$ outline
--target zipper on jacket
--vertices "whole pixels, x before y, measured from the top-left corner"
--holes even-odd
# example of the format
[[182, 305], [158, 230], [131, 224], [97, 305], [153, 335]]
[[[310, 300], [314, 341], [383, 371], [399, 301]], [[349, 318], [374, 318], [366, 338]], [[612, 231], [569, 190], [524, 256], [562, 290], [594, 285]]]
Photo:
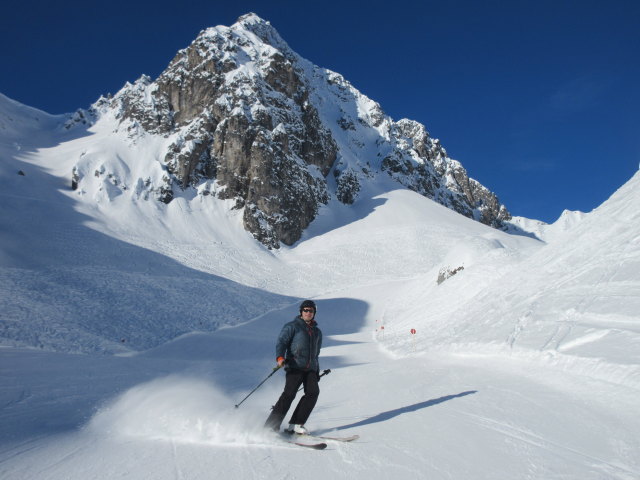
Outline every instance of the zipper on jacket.
[[309, 369], [310, 367], [313, 345], [313, 339], [312, 330], [313, 326], [307, 325], [307, 330], [310, 338], [309, 341], [309, 353], [306, 368]]

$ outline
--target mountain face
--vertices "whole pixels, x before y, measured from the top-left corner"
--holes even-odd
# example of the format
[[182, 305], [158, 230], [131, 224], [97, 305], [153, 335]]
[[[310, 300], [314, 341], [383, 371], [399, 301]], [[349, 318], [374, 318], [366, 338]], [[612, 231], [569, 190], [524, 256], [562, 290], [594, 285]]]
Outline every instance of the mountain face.
[[[165, 140], [157, 159], [163, 168], [162, 180], [139, 181], [138, 189], [145, 189], [160, 201], [168, 203], [182, 190], [195, 189], [198, 194], [233, 200], [236, 209], [243, 209], [244, 228], [269, 248], [293, 244], [317, 215], [320, 207], [334, 198], [344, 204], [353, 204], [365, 184], [385, 176], [468, 217], [497, 228], [511, 216], [493, 193], [469, 176], [460, 163], [449, 158], [438, 140], [431, 138], [425, 127], [417, 122], [405, 119], [395, 122], [382, 111], [380, 105], [364, 96], [339, 74], [316, 66], [294, 53], [269, 23], [253, 14], [247, 14], [230, 27], [219, 26], [202, 31], [189, 47], [178, 52], [165, 71], [154, 82], [146, 76], [126, 86], [113, 97], [100, 99], [92, 108], [93, 114], [109, 112], [119, 121], [119, 129], [127, 131], [132, 141], [151, 135]], [[82, 158], [74, 169], [73, 184], [76, 188], [89, 178], [83, 177]]]

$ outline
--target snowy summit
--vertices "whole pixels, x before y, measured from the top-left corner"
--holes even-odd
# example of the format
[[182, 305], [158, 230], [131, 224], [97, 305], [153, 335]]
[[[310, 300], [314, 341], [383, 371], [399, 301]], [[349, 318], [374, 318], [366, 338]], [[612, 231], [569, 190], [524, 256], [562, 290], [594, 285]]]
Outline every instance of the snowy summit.
[[[269, 23], [250, 13], [231, 26], [205, 29], [188, 47], [180, 51], [156, 80], [143, 76], [133, 84], [127, 84], [113, 98], [101, 98], [83, 117], [93, 120], [91, 147], [70, 154], [69, 175], [75, 189], [94, 195], [97, 189], [111, 199], [118, 196], [169, 203], [178, 197], [192, 199], [195, 195], [232, 200], [232, 208], [241, 209], [244, 228], [269, 248], [295, 244], [323, 206], [336, 201], [349, 206], [357, 202], [365, 190], [388, 178], [471, 218], [500, 229], [511, 217], [496, 195], [470, 177], [460, 163], [450, 158], [438, 140], [431, 138], [424, 125], [405, 119], [395, 122], [384, 113], [380, 105], [364, 96], [339, 74], [312, 64], [293, 52]], [[113, 131], [121, 138], [116, 148]], [[120, 153], [116, 161], [112, 155], [115, 147]]]

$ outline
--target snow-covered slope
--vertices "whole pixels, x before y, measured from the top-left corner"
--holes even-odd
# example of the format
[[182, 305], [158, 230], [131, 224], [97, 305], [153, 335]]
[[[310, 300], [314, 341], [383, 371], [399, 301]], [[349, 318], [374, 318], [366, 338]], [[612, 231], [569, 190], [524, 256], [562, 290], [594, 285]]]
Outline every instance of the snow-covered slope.
[[[126, 137], [114, 132], [108, 120], [90, 126], [44, 115], [54, 134], [44, 138], [16, 123], [0, 132], [0, 477], [10, 479], [166, 479], [343, 478], [542, 479], [561, 478], [632, 480], [640, 477], [639, 301], [640, 177], [638, 173], [604, 204], [548, 243], [487, 228], [383, 177], [365, 186], [354, 209], [334, 201], [323, 207], [300, 241], [276, 252], [266, 249], [243, 230], [238, 212], [188, 192], [168, 204], [124, 199], [107, 175], [75, 192], [70, 189], [70, 172], [79, 155], [94, 156], [96, 145], [112, 154], [109, 166], [154, 171], [153, 152], [162, 140], [138, 138], [138, 150], [150, 154], [131, 159]], [[314, 298], [319, 305], [318, 320], [325, 336], [320, 366], [333, 372], [322, 379], [320, 400], [307, 426], [318, 433], [360, 434], [358, 443], [331, 443], [325, 452], [306, 451], [265, 434], [261, 427], [284, 382], [279, 372], [238, 409], [233, 407], [272, 371], [274, 340], [282, 324], [294, 316], [301, 298]], [[31, 124], [31, 111], [18, 106], [12, 117]]]
[[529, 234], [548, 243], [554, 241], [558, 238], [563, 236], [565, 232], [570, 230], [584, 218], [587, 214], [583, 212], [564, 210], [558, 219], [554, 223], [550, 224], [537, 220], [533, 220], [522, 217], [514, 217], [507, 223], [507, 230], [512, 230], [517, 233], [525, 234]]
[[[102, 123], [103, 128], [60, 130], [57, 136], [44, 139], [30, 132], [3, 143], [0, 183], [2, 230], [0, 245], [0, 297], [3, 313], [0, 334], [2, 344], [77, 352], [105, 351], [110, 352], [145, 349], [194, 330], [210, 330], [252, 318], [264, 308], [289, 303], [284, 297], [253, 288], [250, 281], [238, 285], [224, 273], [234, 270], [242, 259], [229, 253], [240, 247], [249, 256], [253, 250], [263, 252], [241, 227], [233, 216], [222, 212], [222, 202], [200, 206], [196, 198], [192, 203], [180, 199], [168, 206], [155, 202], [121, 200], [107, 177], [91, 191], [71, 191], [69, 172], [77, 154], [91, 156], [96, 141], [102, 150], [108, 145], [115, 160], [111, 165], [126, 165], [120, 160], [131, 154], [119, 136], [113, 135], [108, 123]], [[142, 162], [147, 172], [153, 171], [153, 164]], [[173, 252], [173, 258], [162, 255], [165, 250]], [[199, 250], [210, 252], [203, 258], [198, 254]], [[252, 275], [247, 272], [239, 277], [246, 279]], [[226, 299], [247, 297], [240, 301]]]
[[[28, 147], [14, 152], [8, 139], [0, 187], [6, 200], [0, 205], [6, 229], [2, 243], [4, 278], [3, 296], [7, 314], [0, 336], [4, 344], [79, 352], [102, 351], [108, 352], [147, 349], [193, 330], [211, 331], [222, 325], [238, 324], [256, 316], [263, 308], [270, 309], [291, 302], [290, 295], [308, 296], [327, 291], [337, 292], [349, 285], [412, 278], [439, 266], [451, 243], [467, 237], [496, 238], [514, 252], [522, 245], [541, 245], [532, 239], [507, 235], [458, 214], [414, 192], [404, 189], [385, 175], [363, 185], [358, 203], [347, 206], [335, 199], [320, 210], [318, 218], [305, 233], [305, 241], [275, 253], [264, 249], [242, 227], [242, 214], [227, 202], [186, 189], [169, 204], [147, 200], [149, 191], [142, 178], [160, 180], [165, 172], [159, 158], [169, 139], [150, 135], [137, 136], [132, 149], [130, 134], [118, 128], [118, 121], [107, 108], [95, 124], [64, 127], [65, 117], [48, 117], [47, 131], [55, 133], [44, 141], [36, 135], [7, 132], [5, 137]], [[81, 176], [95, 178], [71, 191], [72, 171], [82, 165]], [[28, 118], [32, 109], [15, 104], [15, 118]]]
[[[18, 140], [26, 138], [42, 142], [42, 135], [56, 129], [60, 124], [64, 122], [64, 116], [54, 116], [34, 108], [23, 105], [11, 99], [0, 93], [0, 137], [3, 141], [3, 147], [7, 147], [11, 146], [15, 149], [22, 148]], [[4, 143], [14, 141], [9, 145]], [[37, 139], [33, 139], [34, 134]]]
[[[503, 276], [495, 276], [495, 262], [481, 262], [437, 287], [419, 282], [404, 295], [398, 297], [394, 316], [386, 323], [397, 324], [396, 328], [406, 330], [417, 323], [422, 332], [419, 350], [430, 350], [452, 345], [463, 352], [477, 354], [533, 355], [589, 375], [599, 375], [609, 380], [640, 386], [640, 326], [638, 314], [640, 308], [640, 173], [636, 175], [606, 202], [544, 248], [539, 249]], [[395, 351], [406, 349], [407, 337], [390, 347]], [[466, 251], [478, 242], [470, 239], [463, 247]]]

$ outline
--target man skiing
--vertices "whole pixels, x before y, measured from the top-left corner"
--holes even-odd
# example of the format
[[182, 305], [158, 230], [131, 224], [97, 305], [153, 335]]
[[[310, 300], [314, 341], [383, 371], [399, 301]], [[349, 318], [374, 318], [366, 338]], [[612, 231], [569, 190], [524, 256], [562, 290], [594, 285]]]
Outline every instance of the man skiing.
[[322, 343], [322, 333], [315, 320], [316, 306], [312, 300], [304, 300], [300, 306], [300, 314], [292, 321], [284, 325], [279, 335], [276, 346], [276, 360], [279, 367], [285, 366], [286, 378], [284, 390], [265, 423], [265, 427], [277, 432], [293, 401], [300, 386], [304, 385], [304, 393], [293, 413], [289, 422], [288, 433], [305, 434], [309, 433], [304, 426], [312, 411], [319, 395], [319, 363], [318, 358]]

